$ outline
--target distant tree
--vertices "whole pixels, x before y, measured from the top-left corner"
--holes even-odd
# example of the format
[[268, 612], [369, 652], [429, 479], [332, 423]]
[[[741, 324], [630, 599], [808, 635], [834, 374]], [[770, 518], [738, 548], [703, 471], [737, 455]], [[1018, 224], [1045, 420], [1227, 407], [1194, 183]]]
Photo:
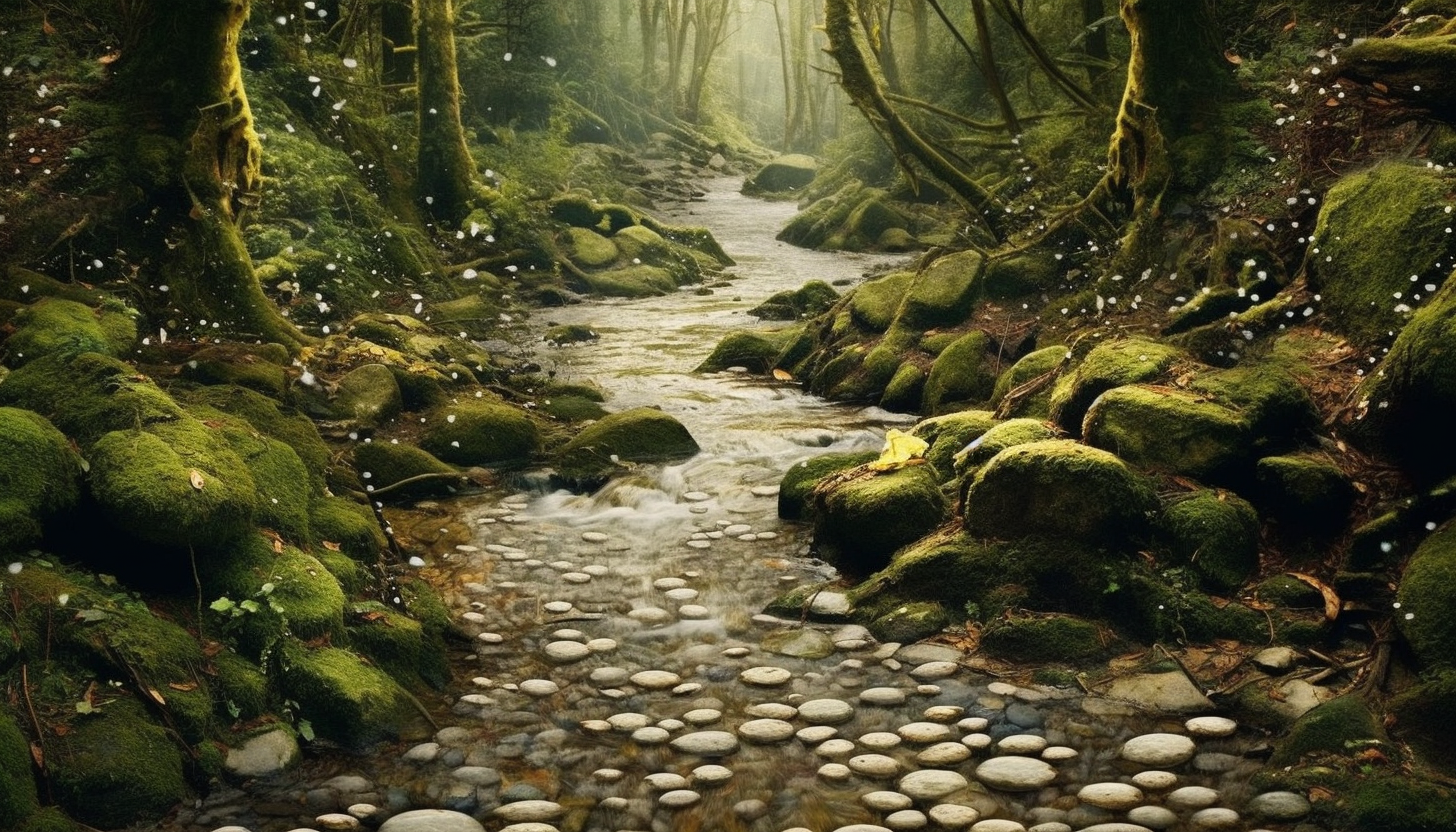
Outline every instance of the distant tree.
[[468, 213], [476, 179], [476, 167], [467, 145], [461, 120], [460, 91], [454, 35], [454, 12], [452, 0], [415, 0], [419, 139], [418, 144], [416, 194], [425, 212], [440, 222], [458, 222]]

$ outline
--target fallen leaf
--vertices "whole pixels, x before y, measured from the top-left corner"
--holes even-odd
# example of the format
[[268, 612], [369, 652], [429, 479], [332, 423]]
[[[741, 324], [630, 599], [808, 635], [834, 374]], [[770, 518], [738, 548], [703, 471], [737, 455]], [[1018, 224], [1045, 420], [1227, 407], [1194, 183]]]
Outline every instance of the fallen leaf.
[[1339, 99], [1334, 97], [1326, 99], [1325, 105], [1332, 108], [1340, 106], [1341, 103]]
[[169, 683], [168, 687], [173, 690], [184, 692], [188, 692], [196, 690], [198, 688], [198, 684], [194, 682], [190, 682], [186, 683]]
[[150, 698], [154, 700], [157, 704], [165, 706], [166, 704], [166, 700], [159, 691], [154, 688], [149, 687], [145, 689]]
[[37, 768], [44, 769], [45, 767], [44, 752], [39, 743], [31, 742], [30, 747], [31, 755]]
[[191, 484], [193, 488], [200, 491], [205, 488], [206, 482], [203, 473], [196, 469], [192, 469], [189, 475]]
[[1226, 50], [1224, 54], [1225, 59], [1230, 63], [1236, 66], [1241, 65], [1243, 61], [1242, 57], [1230, 50]]
[[879, 458], [868, 465], [872, 470], [885, 471], [896, 469], [911, 464], [913, 460], [922, 459], [930, 446], [925, 440], [892, 428], [886, 432], [886, 441]]
[[322, 546], [327, 550], [337, 552], [341, 552], [341, 544], [329, 541], [322, 541]]
[[1388, 86], [1380, 82], [1376, 81], [1372, 83], [1372, 87], [1376, 90], [1382, 93], [1388, 93], [1389, 91]]
[[1341, 601], [1337, 593], [1332, 587], [1315, 577], [1304, 573], [1290, 572], [1289, 575], [1317, 589], [1321, 594], [1324, 600], [1326, 619], [1332, 621], [1337, 618], [1341, 607]]
[[99, 64], [108, 65], [115, 62], [121, 57], [121, 53], [117, 52], [113, 52], [102, 56], [97, 59]]
[[1294, 18], [1285, 25], [1281, 31], [1286, 32], [1293, 30], [1297, 25], [1297, 18]]
[[793, 381], [793, 375], [789, 372], [781, 368], [775, 368], [772, 372], [773, 378], [780, 381]]

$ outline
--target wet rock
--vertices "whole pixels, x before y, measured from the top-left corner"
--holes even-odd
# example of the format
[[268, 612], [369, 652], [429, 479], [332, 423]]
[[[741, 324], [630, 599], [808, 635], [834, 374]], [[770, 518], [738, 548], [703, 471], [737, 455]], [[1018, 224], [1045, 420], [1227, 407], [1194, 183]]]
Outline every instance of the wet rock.
[[980, 820], [980, 812], [973, 807], [956, 804], [945, 803], [932, 806], [927, 813], [930, 819], [937, 824], [948, 829], [962, 829]]
[[520, 410], [500, 402], [487, 399], [464, 399], [437, 407], [427, 415], [418, 446], [444, 461], [461, 465], [485, 465], [524, 461], [540, 448], [540, 438], [535, 423]]
[[826, 658], [834, 653], [836, 649], [833, 641], [825, 634], [814, 629], [800, 628], [776, 631], [766, 634], [762, 640], [763, 648], [771, 652], [792, 657], [815, 660]]
[[998, 751], [1007, 754], [1030, 755], [1038, 755], [1047, 748], [1048, 742], [1045, 737], [1029, 734], [1014, 734], [1002, 738], [997, 744]]
[[1124, 340], [1100, 345], [1091, 350], [1072, 371], [1060, 376], [1052, 390], [1049, 403], [1051, 420], [1072, 436], [1080, 436], [1083, 419], [1093, 402], [1104, 393], [1114, 388], [1130, 384], [1151, 383], [1157, 380], [1179, 360], [1185, 357], [1177, 348], [1143, 338], [1131, 338]]
[[835, 725], [849, 721], [854, 716], [854, 709], [850, 704], [842, 700], [834, 699], [816, 699], [803, 702], [798, 707], [798, 717], [812, 724]]
[[1038, 759], [1020, 756], [1011, 755], [991, 758], [976, 766], [975, 777], [988, 787], [1011, 792], [1031, 791], [1042, 788], [1052, 783], [1057, 778], [1057, 772], [1050, 764]]
[[895, 759], [881, 754], [870, 753], [857, 755], [848, 759], [847, 764], [850, 769], [856, 773], [866, 777], [881, 779], [895, 777], [900, 771], [900, 765]]
[[689, 457], [697, 453], [700, 448], [679, 420], [661, 411], [646, 406], [609, 415], [581, 431], [557, 453], [555, 463], [557, 474], [568, 481], [585, 484], [601, 481], [615, 473], [622, 471], [624, 463], [639, 462], [659, 462]]
[[1169, 829], [1179, 821], [1176, 813], [1162, 806], [1155, 806], [1149, 805], [1136, 807], [1128, 811], [1127, 818], [1130, 822], [1155, 830]]
[[1210, 807], [1195, 812], [1190, 816], [1188, 821], [1191, 828], [1195, 830], [1231, 830], [1240, 828], [1240, 815], [1232, 809], [1217, 807]]
[[683, 735], [671, 741], [672, 748], [682, 753], [700, 756], [724, 756], [737, 752], [740, 742], [735, 734], [724, 731], [701, 731]]
[[920, 829], [926, 826], [928, 822], [926, 815], [918, 810], [901, 810], [889, 814], [885, 819], [886, 826], [897, 832]]
[[362, 427], [376, 427], [389, 421], [403, 409], [403, 397], [393, 372], [383, 364], [367, 364], [353, 369], [339, 379], [334, 395], [333, 406], [336, 412], [345, 419]]
[[861, 796], [861, 800], [867, 807], [880, 812], [892, 812], [910, 808], [913, 804], [912, 799], [902, 793], [891, 791], [873, 791]]
[[788, 469], [781, 480], [778, 498], [778, 516], [784, 519], [800, 519], [808, 515], [811, 509], [811, 494], [816, 484], [822, 479], [838, 472], [859, 466], [876, 458], [879, 454], [871, 452], [823, 454], [797, 463]]
[[818, 161], [811, 156], [803, 154], [787, 154], [777, 157], [763, 166], [745, 181], [743, 188], [744, 194], [755, 195], [799, 191], [806, 187], [814, 178], [818, 170]]
[[898, 790], [917, 801], [926, 801], [937, 800], [966, 787], [969, 783], [964, 776], [954, 771], [930, 769], [908, 773], [898, 781]]
[[745, 722], [738, 726], [737, 730], [739, 734], [745, 741], [765, 744], [786, 741], [795, 734], [795, 728], [791, 723], [776, 719], [757, 719]]
[[300, 753], [298, 743], [292, 731], [282, 728], [276, 728], [251, 737], [239, 745], [229, 748], [224, 763], [225, 770], [236, 777], [263, 777], [283, 771], [298, 759]]
[[861, 690], [858, 696], [860, 704], [884, 707], [894, 707], [904, 703], [906, 696], [905, 692], [898, 688], [880, 687]]
[[1229, 718], [1216, 716], [1203, 716], [1189, 719], [1185, 723], [1185, 729], [1192, 735], [1198, 737], [1210, 737], [1214, 738], [1230, 736], [1237, 731], [1238, 723]]
[[1286, 672], [1292, 668], [1298, 659], [1298, 655], [1292, 648], [1279, 646], [1262, 649], [1252, 657], [1251, 661], [1263, 671], [1275, 674]]
[[404, 812], [392, 816], [380, 826], [380, 832], [483, 832], [484, 827], [471, 816], [457, 812], [437, 809], [422, 809]]
[[1143, 793], [1136, 787], [1128, 784], [1104, 782], [1087, 785], [1077, 792], [1077, 798], [1084, 803], [1100, 808], [1116, 811], [1126, 811], [1139, 805], [1144, 799]]
[[968, 759], [971, 754], [971, 750], [961, 742], [941, 742], [928, 747], [917, 754], [915, 760], [920, 765], [932, 768], [952, 767]]
[[1163, 791], [1171, 788], [1177, 784], [1178, 776], [1171, 772], [1156, 770], [1149, 770], [1136, 773], [1130, 778], [1133, 785], [1148, 791]]
[[1226, 482], [1238, 478], [1248, 463], [1248, 454], [1254, 438], [1248, 422], [1237, 412], [1199, 394], [1150, 386], [1128, 385], [1107, 391], [1096, 399], [1083, 420], [1083, 438], [1089, 445], [1111, 451], [1134, 465], [1211, 482]]
[[1311, 807], [1309, 800], [1303, 794], [1287, 791], [1276, 791], [1260, 794], [1250, 800], [1246, 811], [1254, 817], [1275, 822], [1290, 822], [1299, 821], [1309, 814]]
[[1196, 749], [1194, 742], [1186, 736], [1166, 733], [1150, 733], [1131, 738], [1124, 744], [1119, 753], [1122, 758], [1141, 765], [1158, 768], [1175, 766], [1188, 761], [1193, 757]]
[[814, 512], [816, 541], [831, 562], [853, 574], [868, 574], [886, 566], [895, 550], [918, 539], [940, 524], [948, 507], [932, 468], [920, 464], [877, 474], [865, 470], [860, 476], [840, 482], [818, 494]]
[[909, 742], [924, 744], [940, 742], [948, 739], [951, 735], [951, 729], [947, 726], [939, 723], [925, 722], [912, 722], [899, 727], [896, 732], [901, 738]]
[[1143, 708], [1171, 713], [1183, 713], [1213, 710], [1213, 704], [1193, 682], [1180, 669], [1161, 673], [1137, 673], [1118, 677], [1107, 688], [1104, 694], [1110, 698], [1134, 704]]

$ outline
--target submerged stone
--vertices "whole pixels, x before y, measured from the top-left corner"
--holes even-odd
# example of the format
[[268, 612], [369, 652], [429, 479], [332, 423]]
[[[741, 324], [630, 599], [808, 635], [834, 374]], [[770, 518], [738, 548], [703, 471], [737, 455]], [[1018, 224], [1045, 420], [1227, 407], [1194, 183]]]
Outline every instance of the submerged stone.
[[599, 482], [614, 474], [625, 470], [633, 462], [663, 462], [690, 457], [699, 451], [699, 445], [677, 419], [655, 408], [640, 407], [612, 414], [583, 429], [556, 453], [555, 465], [557, 474], [567, 481], [585, 483]]

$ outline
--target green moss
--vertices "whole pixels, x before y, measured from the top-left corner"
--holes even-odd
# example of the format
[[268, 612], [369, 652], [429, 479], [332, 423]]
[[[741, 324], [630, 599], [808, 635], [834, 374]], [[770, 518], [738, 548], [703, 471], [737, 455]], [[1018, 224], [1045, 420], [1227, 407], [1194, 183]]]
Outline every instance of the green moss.
[[1424, 762], [1448, 772], [1456, 769], [1456, 752], [1446, 736], [1447, 726], [1456, 705], [1456, 669], [1447, 669], [1431, 675], [1393, 699], [1389, 708], [1393, 714], [1398, 738], [1412, 747]]
[[312, 540], [309, 524], [309, 511], [315, 492], [307, 469], [291, 447], [277, 440], [255, 433], [247, 423], [239, 421], [220, 428], [224, 439], [246, 466], [255, 486], [257, 499], [254, 521], [261, 527], [274, 530], [295, 543], [306, 543]]
[[67, 817], [58, 807], [51, 806], [38, 809], [16, 827], [16, 832], [77, 832], [78, 826], [75, 821]]
[[749, 332], [741, 331], [731, 333], [723, 338], [708, 357], [696, 368], [694, 372], [719, 372], [735, 366], [747, 368], [751, 372], [766, 373], [774, 366], [787, 343], [798, 335], [799, 330], [782, 330], [774, 333], [755, 331]]
[[[383, 440], [357, 444], [353, 451], [354, 464], [367, 490], [377, 490], [416, 476], [455, 473], [455, 469], [427, 452], [408, 444]], [[445, 493], [452, 484], [451, 480], [433, 479], [390, 492], [389, 499], [409, 499], [431, 494]]]
[[1302, 455], [1298, 456], [1269, 456], [1259, 460], [1256, 466], [1256, 503], [1264, 515], [1278, 520], [1284, 532], [1323, 538], [1343, 530], [1356, 494], [1349, 478], [1337, 467], [1322, 457]]
[[374, 586], [375, 582], [368, 568], [358, 560], [345, 553], [321, 547], [312, 554], [335, 579], [346, 596], [353, 597], [367, 595]]
[[1001, 299], [1019, 297], [1044, 291], [1055, 286], [1061, 273], [1060, 262], [1053, 253], [1034, 251], [1022, 254], [994, 259], [988, 264], [984, 280], [985, 292], [990, 298]]
[[358, 748], [373, 742], [398, 736], [415, 717], [414, 710], [407, 694], [386, 672], [368, 664], [352, 651], [334, 647], [311, 649], [289, 640], [281, 648], [282, 674], [281, 685], [285, 696], [299, 703], [302, 717], [310, 721], [317, 735], [351, 748]]
[[1058, 438], [1059, 432], [1047, 422], [1029, 418], [1018, 418], [999, 423], [982, 434], [966, 446], [967, 452], [955, 465], [956, 473], [985, 464], [1002, 451], [1015, 446]]
[[544, 399], [539, 402], [540, 411], [556, 419], [567, 422], [584, 422], [598, 420], [609, 414], [597, 401], [573, 395], [551, 395], [549, 399]]
[[39, 803], [31, 768], [31, 757], [29, 743], [12, 716], [6, 709], [0, 707], [0, 828], [16, 829], [23, 820], [38, 808]]
[[1166, 576], [1177, 580], [1133, 572], [1120, 580], [1116, 591], [1110, 592], [1107, 601], [1109, 608], [1117, 610], [1117, 622], [1121, 628], [1144, 641], [1171, 640], [1186, 643], [1205, 643], [1220, 639], [1263, 644], [1269, 637], [1269, 620], [1264, 614], [1240, 603], [1217, 601], [1186, 585], [1187, 581], [1174, 570]]
[[1349, 744], [1381, 738], [1381, 732], [1369, 709], [1357, 694], [1347, 694], [1321, 704], [1302, 716], [1278, 743], [1269, 763], [1274, 766], [1288, 766], [1298, 763], [1306, 754], [1320, 754], [1345, 755]]
[[781, 480], [778, 498], [778, 516], [784, 519], [796, 520], [805, 518], [811, 509], [811, 493], [818, 482], [825, 477], [863, 464], [877, 458], [879, 454], [874, 452], [836, 453], [822, 455], [798, 462], [788, 469]]
[[[1053, 346], [1036, 350], [1023, 356], [998, 377], [992, 394], [991, 403], [999, 406], [1008, 393], [1021, 386], [1055, 371], [1068, 359], [1069, 351], [1063, 346]], [[1051, 385], [1049, 381], [1041, 390], [1021, 400], [1008, 415], [1026, 417], [1045, 417], [1049, 414]]]
[[315, 493], [321, 493], [326, 471], [329, 466], [331, 452], [320, 436], [316, 425], [305, 416], [258, 392], [240, 387], [219, 385], [187, 392], [182, 397], [189, 403], [205, 405], [232, 416], [245, 420], [255, 430], [265, 436], [283, 443], [293, 450], [306, 467], [309, 480]]
[[588, 196], [580, 194], [568, 194], [553, 199], [548, 206], [548, 211], [551, 218], [577, 228], [589, 229], [597, 226], [602, 222], [603, 212]]
[[981, 254], [973, 249], [946, 255], [936, 259], [928, 268], [916, 274], [898, 312], [897, 321], [899, 325], [919, 331], [960, 324], [967, 320], [981, 295], [982, 279], [986, 266]]
[[911, 643], [936, 635], [951, 624], [950, 617], [940, 604], [922, 601], [906, 603], [886, 612], [868, 623], [868, 627], [874, 636], [882, 642]]
[[1083, 418], [1095, 399], [1110, 389], [1130, 384], [1155, 382], [1183, 356], [1176, 348], [1140, 338], [1130, 338], [1096, 346], [1083, 358], [1074, 371], [1059, 377], [1050, 395], [1050, 416], [1058, 426], [1072, 435], [1080, 436]]
[[867, 352], [857, 371], [836, 383], [827, 393], [827, 397], [836, 401], [874, 402], [880, 399], [902, 363], [902, 351], [893, 341], [892, 336], [888, 336]]
[[1204, 325], [1223, 321], [1250, 308], [1254, 302], [1247, 291], [1226, 286], [1206, 289], [1195, 294], [1189, 301], [1172, 312], [1169, 321], [1161, 331], [1166, 335], [1180, 334]]
[[951, 331], [946, 332], [930, 332], [923, 335], [918, 345], [921, 350], [932, 356], [938, 356], [947, 348], [961, 337], [958, 333]]
[[909, 360], [899, 365], [885, 387], [879, 403], [882, 408], [894, 412], [917, 413], [921, 407], [924, 387], [928, 375], [924, 369]]
[[34, 411], [48, 418], [64, 433], [78, 442], [85, 452], [99, 437], [109, 432], [179, 419], [184, 415], [177, 403], [150, 380], [122, 362], [97, 353], [83, 353], [75, 356], [53, 355], [32, 361], [8, 374], [0, 385], [0, 403]]
[[991, 656], [1019, 662], [1062, 662], [1080, 664], [1093, 662], [1108, 653], [1098, 625], [1084, 619], [1068, 616], [1058, 615], [1042, 617], [1013, 617], [999, 620], [982, 632], [981, 650]]
[[598, 334], [592, 326], [578, 324], [552, 326], [543, 335], [541, 340], [559, 345], [580, 343], [599, 339]]
[[1396, 618], [1399, 629], [1422, 664], [1429, 667], [1456, 668], [1456, 609], [1450, 601], [1456, 594], [1456, 526], [1446, 525], [1434, 532], [1416, 549], [1401, 578], [1398, 593], [1402, 614]]
[[90, 453], [92, 492], [104, 516], [113, 524], [139, 540], [166, 547], [214, 547], [239, 536], [249, 529], [258, 509], [258, 493], [246, 463], [230, 449], [223, 435], [190, 418], [173, 422], [153, 424], [145, 430], [115, 430], [98, 440]]
[[[1355, 340], [1368, 344], [1386, 340], [1398, 332], [1410, 318], [1409, 309], [1420, 305], [1412, 296], [1422, 283], [1444, 283], [1452, 254], [1456, 254], [1456, 240], [1443, 232], [1452, 220], [1443, 210], [1450, 205], [1451, 178], [1425, 166], [1393, 160], [1344, 177], [1328, 191], [1313, 237], [1309, 267], [1311, 287], [1321, 293], [1323, 306], [1333, 324]], [[1377, 38], [1371, 41], [1401, 40]], [[1411, 275], [1421, 278], [1413, 284]]]
[[160, 820], [177, 802], [189, 794], [179, 751], [163, 729], [149, 721], [140, 703], [128, 698], [110, 702], [98, 713], [72, 722], [70, 732], [49, 742], [47, 760], [53, 791], [58, 803], [73, 817], [93, 827], [114, 828]]
[[[227, 597], [233, 605], [216, 612], [216, 621], [235, 636], [238, 647], [247, 656], [258, 657], [287, 634], [306, 639], [339, 636], [343, 631], [345, 596], [337, 580], [317, 559], [292, 546], [283, 546], [280, 551], [263, 535], [249, 535], [228, 550], [225, 558], [202, 575], [205, 590], [212, 598]], [[244, 602], [252, 602], [257, 609], [249, 611], [241, 609]]]
[[467, 399], [436, 408], [428, 416], [418, 446], [446, 462], [463, 465], [480, 465], [524, 462], [540, 448], [540, 438], [535, 423], [521, 411], [500, 402], [483, 399]]
[[286, 351], [270, 349], [271, 345], [222, 344], [209, 346], [197, 351], [181, 368], [182, 377], [202, 385], [233, 385], [254, 390], [274, 399], [282, 398], [286, 384], [286, 377], [283, 365], [288, 359]]
[[443, 641], [437, 632], [428, 632], [422, 623], [377, 602], [364, 602], [352, 605], [347, 627], [349, 643], [354, 650], [368, 658], [392, 677], [410, 686], [426, 685], [440, 689], [449, 681], [450, 675]]
[[855, 322], [869, 332], [883, 332], [889, 329], [904, 298], [916, 278], [912, 272], [897, 272], [858, 285], [849, 296], [849, 307]]
[[922, 420], [910, 432], [930, 444], [925, 457], [937, 470], [942, 477], [949, 477], [954, 471], [954, 455], [999, 423], [991, 411], [969, 410], [937, 416]]
[[619, 252], [615, 243], [588, 228], [572, 227], [567, 229], [563, 242], [567, 255], [574, 263], [585, 268], [599, 268], [609, 265], [618, 259]]
[[923, 410], [938, 415], [965, 403], [986, 401], [990, 399], [995, 383], [995, 377], [988, 367], [988, 350], [991, 345], [990, 337], [977, 329], [960, 337], [941, 352], [932, 364], [923, 395]]
[[828, 284], [819, 280], [812, 280], [798, 289], [779, 292], [771, 296], [761, 304], [748, 312], [749, 315], [768, 320], [793, 320], [820, 314], [830, 309], [839, 299], [838, 293]]
[[1147, 528], [1149, 515], [1157, 508], [1156, 498], [1149, 484], [1114, 455], [1067, 440], [1051, 440], [1012, 447], [995, 456], [976, 476], [965, 494], [965, 524], [972, 533], [1003, 539], [1039, 535], [1115, 545], [1140, 537]]
[[1253, 448], [1263, 452], [1277, 452], [1289, 447], [1307, 435], [1318, 422], [1318, 415], [1310, 395], [1286, 363], [1270, 360], [1226, 369], [1203, 372], [1196, 375], [1189, 384], [1190, 390], [1212, 396], [1221, 404], [1236, 409], [1249, 425], [1253, 435]]
[[584, 278], [587, 290], [596, 294], [615, 297], [640, 298], [667, 294], [675, 291], [677, 284], [670, 270], [650, 265], [630, 265], [608, 271], [588, 273]]
[[49, 355], [69, 356], [87, 352], [115, 355], [129, 348], [136, 338], [135, 322], [128, 313], [94, 308], [77, 302], [54, 297], [39, 300], [16, 313], [11, 322], [14, 330], [5, 341], [7, 361], [12, 367]]
[[918, 465], [876, 474], [866, 473], [815, 493], [815, 544], [821, 555], [844, 571], [854, 575], [865, 575], [883, 568], [896, 550], [930, 533], [944, 520], [948, 506], [940, 491], [938, 478], [932, 466]]
[[376, 427], [392, 420], [403, 408], [402, 393], [391, 369], [383, 364], [367, 364], [352, 369], [339, 379], [334, 394], [333, 407], [336, 413], [344, 419], [363, 427]]
[[1203, 490], [1167, 506], [1157, 524], [1160, 539], [1164, 542], [1173, 565], [1188, 565], [1198, 574], [1204, 586], [1213, 591], [1226, 593], [1239, 587], [1258, 569], [1259, 517], [1251, 505], [1235, 495]]
[[1343, 795], [1334, 813], [1336, 828], [1358, 829], [1362, 832], [1434, 832], [1456, 828], [1456, 792], [1448, 786], [1400, 776], [1358, 781]]
[[1254, 594], [1260, 601], [1287, 609], [1323, 609], [1323, 597], [1319, 590], [1307, 583], [1286, 575], [1275, 575], [1259, 583]]
[[743, 188], [744, 194], [759, 195], [801, 191], [812, 182], [818, 170], [818, 162], [811, 156], [803, 154], [786, 154], [768, 162], [745, 181]]
[[212, 663], [215, 674], [211, 677], [219, 719], [227, 721], [249, 721], [266, 714], [269, 708], [268, 679], [259, 667], [232, 650], [224, 648], [213, 657]]
[[1084, 439], [1089, 445], [1113, 452], [1136, 466], [1213, 482], [1228, 482], [1245, 473], [1252, 436], [1247, 422], [1236, 412], [1196, 395], [1177, 390], [1136, 385], [1128, 385], [1109, 390], [1099, 397], [1087, 412], [1082, 427]]
[[582, 430], [557, 452], [555, 462], [556, 473], [567, 481], [585, 484], [599, 481], [623, 469], [626, 463], [655, 462], [682, 459], [696, 454], [700, 447], [681, 423], [672, 416], [654, 408], [640, 407], [612, 414]]
[[856, 251], [873, 248], [886, 231], [897, 228], [902, 229], [907, 225], [906, 218], [888, 204], [883, 194], [870, 191], [867, 199], [862, 200], [849, 215], [845, 224], [846, 240], [844, 246], [847, 250]]
[[81, 461], [64, 435], [39, 414], [15, 408], [0, 407], [0, 552], [20, 550], [39, 542], [46, 521], [76, 504], [80, 493]]

